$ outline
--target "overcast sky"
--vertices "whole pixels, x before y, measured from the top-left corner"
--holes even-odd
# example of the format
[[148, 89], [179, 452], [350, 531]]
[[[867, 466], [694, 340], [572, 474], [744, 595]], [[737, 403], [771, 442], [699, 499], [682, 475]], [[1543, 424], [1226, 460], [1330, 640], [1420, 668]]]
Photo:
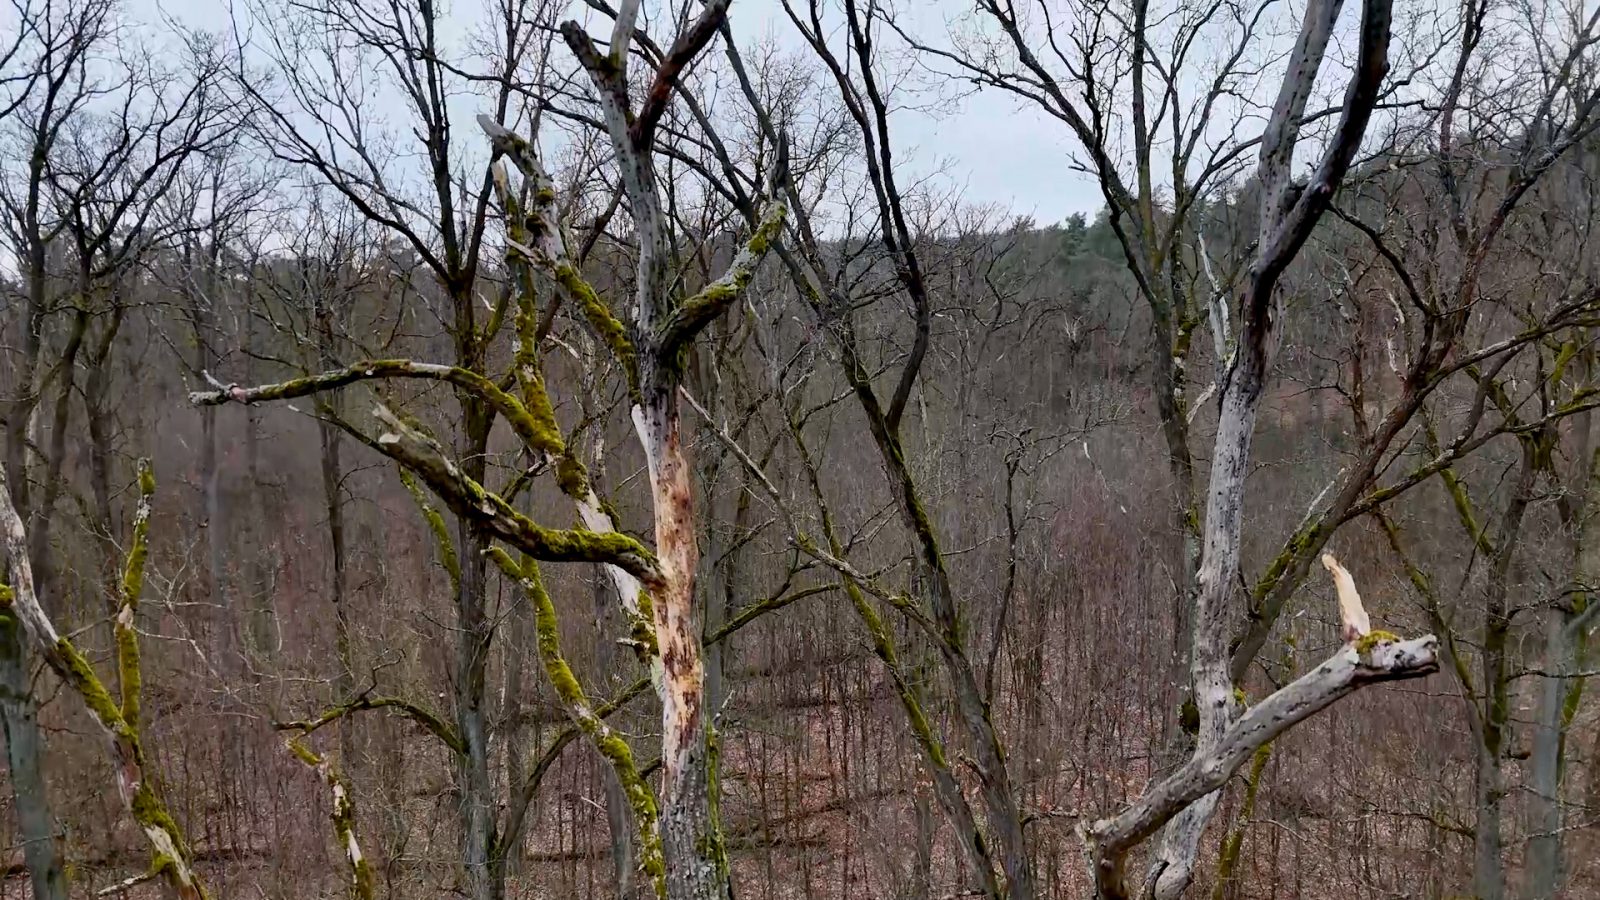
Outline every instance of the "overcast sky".
[[[1055, 224], [1074, 212], [1091, 213], [1104, 204], [1097, 185], [1088, 175], [1069, 169], [1069, 155], [1073, 149], [1065, 125], [1033, 107], [992, 91], [973, 96], [967, 84], [949, 91], [953, 99], [933, 112], [916, 109], [899, 109], [892, 123], [896, 145], [915, 174], [923, 175], [942, 170], [970, 204], [1000, 204], [1018, 215], [1032, 215], [1041, 224]], [[784, 46], [802, 46], [778, 0], [733, 0], [730, 17], [741, 47], [770, 36]], [[945, 35], [946, 21], [971, 9], [971, 0], [907, 0], [899, 4], [902, 20], [922, 39], [935, 43]]]
[[[903, 180], [935, 176], [942, 185], [959, 192], [966, 204], [996, 204], [1016, 215], [1032, 215], [1039, 224], [1053, 224], [1076, 212], [1091, 213], [1102, 205], [1098, 189], [1090, 178], [1068, 167], [1071, 146], [1064, 126], [1033, 108], [996, 93], [974, 95], [952, 88], [934, 110], [902, 108], [892, 118], [896, 153], [904, 163]], [[742, 48], [766, 39], [797, 50], [802, 46], [778, 0], [733, 0], [730, 18]], [[132, 18], [153, 23], [164, 15], [203, 29], [224, 27], [223, 4], [215, 0], [128, 0]], [[943, 37], [946, 21], [971, 8], [968, 0], [906, 0], [906, 21], [930, 39]], [[478, 7], [477, 0], [446, 0], [457, 15], [468, 16]], [[569, 10], [581, 19], [586, 9], [580, 0], [575, 0]]]

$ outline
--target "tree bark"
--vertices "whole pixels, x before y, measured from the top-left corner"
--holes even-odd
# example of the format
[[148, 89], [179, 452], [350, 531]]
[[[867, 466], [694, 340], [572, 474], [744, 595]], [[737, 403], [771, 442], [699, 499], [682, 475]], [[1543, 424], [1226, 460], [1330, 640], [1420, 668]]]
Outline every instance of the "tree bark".
[[29, 654], [15, 618], [6, 610], [0, 614], [0, 721], [6, 740], [8, 768], [25, 862], [29, 873], [33, 897], [37, 900], [67, 900], [67, 886], [43, 769], [43, 748], [29, 676]]
[[462, 576], [456, 597], [457, 627], [462, 631], [456, 641], [454, 694], [456, 725], [465, 750], [457, 759], [464, 866], [467, 880], [466, 894], [472, 900], [495, 900], [494, 880], [490, 868], [494, 839], [494, 797], [487, 745], [486, 659], [489, 630], [485, 602], [486, 570], [482, 560], [488, 545], [471, 523], [462, 522], [457, 535], [463, 549]]
[[[330, 559], [329, 597], [334, 613], [336, 658], [337, 668], [333, 682], [333, 695], [340, 702], [350, 696], [354, 686], [353, 655], [347, 593], [344, 495], [341, 432], [335, 423], [325, 417], [318, 423], [321, 477]], [[332, 369], [336, 359], [332, 313], [327, 299], [319, 293], [311, 302], [317, 335], [316, 348], [318, 364], [325, 369]], [[345, 773], [354, 772], [354, 720], [347, 719], [339, 723], [339, 768]], [[319, 398], [319, 405], [325, 404], [329, 412], [337, 415], [336, 401]]]
[[1486, 583], [1481, 658], [1483, 701], [1481, 738], [1477, 747], [1474, 793], [1477, 816], [1474, 844], [1474, 889], [1477, 900], [1504, 900], [1506, 888], [1503, 837], [1503, 805], [1507, 792], [1503, 765], [1510, 736], [1509, 667], [1508, 649], [1511, 623], [1509, 596], [1512, 564], [1519, 546], [1520, 526], [1532, 498], [1538, 472], [1536, 436], [1521, 439], [1522, 459], [1500, 526], [1498, 540]]
[[1527, 881], [1526, 900], [1556, 900], [1564, 876], [1562, 859], [1564, 806], [1561, 794], [1564, 771], [1564, 754], [1567, 731], [1584, 680], [1568, 675], [1576, 669], [1587, 625], [1593, 618], [1592, 610], [1571, 615], [1554, 608], [1549, 614], [1544, 659], [1548, 671], [1540, 676], [1539, 697], [1535, 716], [1529, 787], [1530, 831], [1526, 860]]
[[652, 586], [652, 609], [662, 668], [662, 770], [661, 841], [667, 867], [667, 890], [671, 898], [720, 898], [727, 894], [727, 884], [720, 870], [721, 837], [711, 819], [708, 771], [708, 726], [704, 704], [704, 668], [694, 590], [694, 575], [698, 560], [692, 505], [691, 469], [681, 443], [681, 421], [675, 387], [648, 396], [635, 410], [635, 425], [646, 455], [655, 515], [655, 545], [661, 573], [659, 583]]

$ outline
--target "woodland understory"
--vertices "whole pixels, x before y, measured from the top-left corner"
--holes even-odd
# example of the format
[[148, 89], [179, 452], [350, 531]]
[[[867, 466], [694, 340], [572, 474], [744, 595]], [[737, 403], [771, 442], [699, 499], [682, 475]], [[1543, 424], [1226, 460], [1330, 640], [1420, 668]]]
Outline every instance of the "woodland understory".
[[[1600, 521], [1600, 8], [1591, 0], [806, 0], [240, 0], [196, 18], [125, 0], [6, 0], [0, 12], [0, 558], [1, 898], [646, 898], [1038, 898], [1600, 898]], [[1035, 117], [1039, 144], [964, 160], [1091, 186], [1096, 212], [1051, 223], [969, 199], [938, 142], [940, 115], [975, 106]], [[772, 25], [754, 39], [733, 26], [756, 14]]]

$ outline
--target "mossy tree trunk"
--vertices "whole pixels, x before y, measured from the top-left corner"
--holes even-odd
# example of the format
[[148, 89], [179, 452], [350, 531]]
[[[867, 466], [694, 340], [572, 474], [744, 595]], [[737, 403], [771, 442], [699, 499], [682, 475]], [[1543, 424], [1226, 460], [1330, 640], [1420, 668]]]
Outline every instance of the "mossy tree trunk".
[[118, 670], [118, 696], [114, 697], [85, 657], [69, 639], [59, 634], [38, 600], [28, 556], [26, 528], [11, 499], [4, 476], [0, 476], [0, 525], [10, 562], [12, 585], [3, 591], [4, 613], [19, 621], [33, 645], [55, 673], [78, 695], [106, 736], [119, 795], [153, 850], [152, 871], [161, 876], [171, 895], [179, 900], [205, 900], [207, 895], [193, 867], [193, 856], [184, 835], [162, 800], [143, 748], [141, 725], [142, 678], [137, 613], [143, 582], [154, 481], [148, 462], [141, 460], [139, 475], [140, 494], [126, 565], [118, 588], [119, 606], [113, 622]]
[[666, 865], [665, 892], [675, 900], [717, 900], [729, 894], [728, 871], [713, 793], [710, 711], [706, 707], [704, 661], [695, 580], [699, 558], [693, 500], [693, 470], [684, 448], [679, 395], [687, 349], [698, 333], [737, 299], [782, 223], [783, 206], [774, 205], [724, 276], [690, 298], [675, 297], [669, 279], [669, 236], [655, 172], [655, 134], [679, 75], [719, 32], [727, 14], [728, 0], [713, 0], [680, 32], [661, 59], [637, 110], [630, 99], [627, 66], [639, 13], [638, 0], [625, 0], [618, 9], [609, 52], [602, 54], [587, 33], [573, 21], [562, 25], [562, 34], [595, 86], [637, 236], [637, 258], [632, 336], [611, 340], [624, 365], [633, 364], [634, 426], [646, 459], [650, 482], [657, 568], [649, 582], [653, 629], [660, 662], [657, 690], [662, 704], [662, 770], [660, 839]]

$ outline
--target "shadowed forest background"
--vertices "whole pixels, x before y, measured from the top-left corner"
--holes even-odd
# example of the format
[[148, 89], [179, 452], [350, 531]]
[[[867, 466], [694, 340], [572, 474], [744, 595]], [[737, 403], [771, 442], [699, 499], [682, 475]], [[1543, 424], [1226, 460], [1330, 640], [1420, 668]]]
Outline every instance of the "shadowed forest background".
[[[7, 756], [0, 897], [789, 898], [1600, 898], [1600, 701], [1592, 687], [1600, 578], [1600, 254], [1600, 8], [1584, 0], [987, 1], [932, 17], [876, 0], [782, 0], [773, 37], [740, 44], [725, 23], [747, 4], [249, 0], [194, 26], [108, 0], [10, 0], [0, 18], [0, 372], [6, 539], [0, 669]], [[1063, 177], [1092, 177], [1103, 211], [1051, 225], [963, 200], [959, 179], [910, 167], [897, 128], [958, 98], [1043, 112]], [[1350, 631], [1320, 559], [1331, 550], [1351, 573], [1372, 622]]]

